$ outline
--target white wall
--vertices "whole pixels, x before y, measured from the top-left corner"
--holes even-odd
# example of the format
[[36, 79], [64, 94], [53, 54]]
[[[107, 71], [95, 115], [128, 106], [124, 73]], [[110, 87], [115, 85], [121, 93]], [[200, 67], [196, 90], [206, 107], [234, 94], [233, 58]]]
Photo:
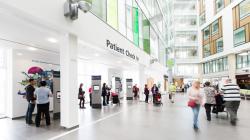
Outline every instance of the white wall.
[[[35, 52], [22, 51], [18, 51], [14, 50], [13, 53], [13, 75], [12, 84], [13, 88], [11, 94], [12, 92], [12, 108], [11, 112], [8, 117], [12, 118], [24, 116], [26, 112], [27, 108], [27, 103], [26, 99], [23, 99], [22, 96], [18, 95], [17, 94], [19, 90], [24, 90], [25, 87], [19, 84], [18, 82], [20, 82], [26, 78], [22, 73], [23, 71], [26, 72], [27, 72], [30, 67], [36, 66], [40, 67], [44, 70], [59, 70], [59, 67], [55, 65], [44, 64], [40, 63], [32, 62], [32, 60], [40, 60], [40, 61], [52, 63], [59, 64], [59, 56], [46, 54], [47, 53], [41, 54], [35, 54]], [[53, 109], [53, 105], [52, 98], [50, 100], [50, 109]], [[23, 54], [22, 56], [18, 56], [17, 54], [18, 52], [22, 52]]]

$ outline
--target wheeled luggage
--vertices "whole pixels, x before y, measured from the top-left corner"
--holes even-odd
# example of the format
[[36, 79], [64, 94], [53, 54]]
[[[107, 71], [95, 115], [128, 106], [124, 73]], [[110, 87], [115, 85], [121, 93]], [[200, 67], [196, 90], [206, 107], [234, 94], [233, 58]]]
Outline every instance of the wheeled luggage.
[[120, 105], [120, 101], [119, 97], [117, 93], [113, 93], [111, 94], [112, 98], [112, 104], [116, 104]]
[[154, 95], [153, 104], [156, 105], [162, 105], [161, 95], [162, 94], [158, 93]]

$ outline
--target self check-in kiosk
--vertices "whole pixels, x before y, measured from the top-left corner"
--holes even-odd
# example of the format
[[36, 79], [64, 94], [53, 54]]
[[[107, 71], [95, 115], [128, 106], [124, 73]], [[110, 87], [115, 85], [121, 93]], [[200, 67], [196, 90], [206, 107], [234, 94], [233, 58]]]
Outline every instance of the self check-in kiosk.
[[113, 77], [112, 82], [112, 90], [119, 95], [120, 98], [120, 94], [122, 91], [122, 86], [121, 82], [122, 84], [121, 79], [120, 77]]
[[93, 91], [92, 96], [92, 108], [100, 108], [102, 107], [101, 102], [102, 102], [101, 97], [102, 92], [101, 83], [101, 76], [92, 76], [92, 87]]
[[53, 119], [59, 119], [60, 117], [60, 100], [61, 96], [60, 91], [60, 72], [58, 71], [54, 71], [52, 72], [53, 76], [52, 84], [53, 100]]
[[133, 83], [133, 79], [126, 79], [126, 90], [127, 100], [133, 100], [133, 94], [132, 90], [133, 86], [132, 88]]

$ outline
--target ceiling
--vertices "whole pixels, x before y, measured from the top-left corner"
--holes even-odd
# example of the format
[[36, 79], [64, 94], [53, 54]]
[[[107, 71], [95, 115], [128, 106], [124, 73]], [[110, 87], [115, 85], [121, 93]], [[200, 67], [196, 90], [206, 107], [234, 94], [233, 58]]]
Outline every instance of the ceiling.
[[[0, 10], [0, 15], [1, 19], [0, 26], [0, 47], [11, 47], [16, 50], [20, 53], [25, 54], [30, 53], [37, 54], [45, 56], [52, 56], [56, 53], [56, 57], [59, 57], [60, 47], [60, 34], [54, 31], [40, 25], [33, 24], [32, 22], [21, 19]], [[89, 45], [79, 43], [79, 47], [78, 56], [80, 60], [85, 61], [90, 61], [94, 63], [98, 63], [107, 65], [112, 68], [129, 69], [134, 68], [138, 69], [138, 64], [124, 56], [112, 52], [108, 50], [98, 49], [98, 47], [88, 46]], [[48, 41], [49, 37], [50, 38], [56, 39], [57, 42], [51, 43], [53, 42]]]
[[10, 46], [14, 47], [14, 49], [27, 49], [27, 47], [33, 47], [52, 52], [59, 52], [59, 44], [57, 43], [52, 43], [48, 41], [49, 37], [51, 40], [51, 38], [55, 39], [59, 41], [59, 37], [57, 33], [41, 26], [35, 25], [23, 19], [17, 18], [12, 15], [10, 15], [7, 13], [0, 10], [0, 15], [1, 19], [0, 26], [0, 41], [3, 47], [7, 44]]

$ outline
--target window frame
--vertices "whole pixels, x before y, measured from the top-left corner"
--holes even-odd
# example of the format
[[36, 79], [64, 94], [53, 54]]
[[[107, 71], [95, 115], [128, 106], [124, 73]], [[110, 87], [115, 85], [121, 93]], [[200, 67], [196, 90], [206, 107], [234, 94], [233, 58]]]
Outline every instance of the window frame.
[[[218, 53], [223, 52], [224, 48], [224, 42], [222, 37], [216, 40], [216, 52]], [[221, 49], [218, 49], [219, 46], [218, 45], [221, 40], [222, 44]], [[219, 52], [219, 50], [220, 50], [220, 51]]]
[[245, 6], [244, 4], [248, 4], [248, 2], [250, 6], [250, 0], [246, 0], [242, 1], [239, 5], [239, 12], [240, 20], [241, 20], [249, 16], [250, 16], [250, 9], [246, 14], [242, 15], [241, 14], [242, 10], [241, 12], [241, 8]]
[[[234, 42], [234, 46], [237, 47], [238, 46], [246, 43], [246, 31], [245, 26], [242, 27], [235, 30], [234, 31], [233, 36], [234, 34], [234, 41], [233, 39]], [[239, 32], [241, 32], [244, 31], [244, 41], [242, 41], [237, 43], [235, 42], [236, 40], [236, 34], [239, 34]], [[237, 32], [238, 33], [236, 33], [236, 32]]]
[[[207, 26], [207, 27], [203, 29], [203, 40], [208, 40], [210, 37], [210, 26]], [[206, 37], [205, 33], [206, 35], [206, 31], [208, 31], [208, 35]]]
[[[217, 20], [213, 22], [211, 26], [212, 26], [212, 30], [211, 34], [214, 35], [218, 33], [219, 33], [219, 20], [217, 18]], [[215, 32], [214, 27], [217, 23], [217, 27], [218, 26], [216, 31]]]

